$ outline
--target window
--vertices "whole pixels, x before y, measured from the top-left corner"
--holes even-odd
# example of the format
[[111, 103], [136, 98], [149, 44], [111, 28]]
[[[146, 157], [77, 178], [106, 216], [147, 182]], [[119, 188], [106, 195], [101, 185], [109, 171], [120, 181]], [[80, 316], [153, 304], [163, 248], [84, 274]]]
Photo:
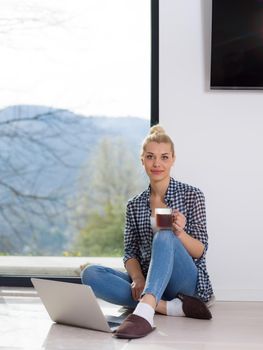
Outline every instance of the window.
[[[158, 120], [158, 59], [156, 54], [158, 45], [158, 35], [152, 31], [152, 57], [151, 52], [151, 8], [153, 22], [157, 25], [157, 1], [121, 0], [83, 0], [59, 1], [14, 0], [1, 2], [0, 36], [1, 74], [0, 87], [1, 91], [0, 110], [0, 168], [0, 254], [4, 256], [121, 256], [122, 232], [124, 221], [124, 207], [127, 199], [145, 187], [138, 159], [141, 141], [148, 131], [151, 115], [153, 123]], [[14, 274], [20, 273], [14, 267]]]

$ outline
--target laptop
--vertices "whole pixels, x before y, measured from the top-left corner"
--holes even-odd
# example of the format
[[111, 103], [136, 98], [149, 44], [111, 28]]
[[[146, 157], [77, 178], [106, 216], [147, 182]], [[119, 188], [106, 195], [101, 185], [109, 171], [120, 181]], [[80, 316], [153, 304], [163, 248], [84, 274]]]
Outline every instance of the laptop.
[[124, 313], [119, 316], [105, 316], [100, 307], [95, 295], [90, 286], [80, 284], [56, 281], [52, 280], [35, 278], [31, 278], [32, 283], [45, 307], [51, 319], [55, 322], [61, 324], [79, 327], [106, 332], [114, 332], [126, 317], [128, 313]]

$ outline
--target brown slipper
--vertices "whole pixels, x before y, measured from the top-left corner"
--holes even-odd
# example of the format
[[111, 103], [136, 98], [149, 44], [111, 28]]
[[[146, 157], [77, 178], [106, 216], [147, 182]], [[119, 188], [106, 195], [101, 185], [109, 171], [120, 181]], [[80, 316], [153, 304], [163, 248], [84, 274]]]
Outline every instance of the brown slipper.
[[205, 319], [208, 320], [212, 318], [212, 314], [211, 313], [207, 307], [204, 302], [197, 298], [196, 297], [184, 295], [180, 294], [179, 296], [178, 294], [178, 298], [182, 300], [182, 305], [183, 311], [186, 317], [201, 319]]
[[115, 337], [126, 339], [132, 339], [144, 337], [154, 330], [154, 329], [147, 320], [144, 319], [144, 318], [134, 314], [130, 314], [118, 328], [114, 334]]

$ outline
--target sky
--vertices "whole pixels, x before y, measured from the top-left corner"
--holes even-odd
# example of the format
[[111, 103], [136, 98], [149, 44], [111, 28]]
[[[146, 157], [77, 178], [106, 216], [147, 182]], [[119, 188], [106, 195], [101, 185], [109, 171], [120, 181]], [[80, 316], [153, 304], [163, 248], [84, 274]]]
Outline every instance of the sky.
[[150, 119], [150, 0], [0, 0], [0, 109], [13, 105], [22, 104], [41, 105], [67, 109], [87, 116], [91, 115], [118, 116], [134, 116]]

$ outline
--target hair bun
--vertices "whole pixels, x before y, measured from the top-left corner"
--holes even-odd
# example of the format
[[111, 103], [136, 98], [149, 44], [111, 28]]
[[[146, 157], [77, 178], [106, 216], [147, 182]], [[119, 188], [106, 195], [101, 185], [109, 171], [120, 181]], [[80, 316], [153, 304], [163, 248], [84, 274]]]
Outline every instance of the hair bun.
[[165, 131], [163, 127], [162, 127], [158, 124], [153, 126], [150, 128], [150, 135], [155, 134], [155, 133], [158, 134], [165, 134]]
[[156, 124], [150, 128], [149, 133], [144, 140], [142, 144], [141, 157], [143, 157], [146, 151], [147, 145], [152, 142], [155, 142], [159, 144], [161, 143], [165, 143], [170, 144], [171, 148], [172, 156], [175, 157], [174, 145], [172, 140], [171, 139], [166, 133], [164, 129], [160, 124]]

